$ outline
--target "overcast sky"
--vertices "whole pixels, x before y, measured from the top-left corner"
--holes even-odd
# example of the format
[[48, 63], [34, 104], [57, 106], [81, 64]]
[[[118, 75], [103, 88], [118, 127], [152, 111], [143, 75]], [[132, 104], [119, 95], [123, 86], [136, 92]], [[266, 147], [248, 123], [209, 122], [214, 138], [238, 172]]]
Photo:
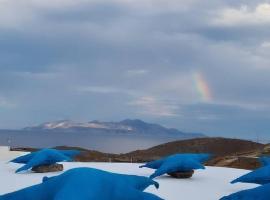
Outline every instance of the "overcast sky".
[[214, 0], [102, 0], [0, 0], [0, 128], [19, 128], [44, 122], [65, 119], [80, 121], [100, 120], [105, 121], [117, 121], [127, 118], [136, 118], [191, 132], [202, 132], [209, 135], [217, 135], [254, 138], [258, 135], [264, 137], [270, 136], [270, 1]]

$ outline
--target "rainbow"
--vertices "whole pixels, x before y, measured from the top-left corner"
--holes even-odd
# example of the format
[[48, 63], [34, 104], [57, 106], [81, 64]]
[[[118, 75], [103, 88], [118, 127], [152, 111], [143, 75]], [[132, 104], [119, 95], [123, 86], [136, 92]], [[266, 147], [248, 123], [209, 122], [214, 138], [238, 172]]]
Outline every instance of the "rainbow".
[[195, 89], [201, 101], [206, 102], [210, 102], [212, 99], [212, 93], [210, 88], [206, 80], [201, 72], [194, 72], [193, 77], [194, 81]]

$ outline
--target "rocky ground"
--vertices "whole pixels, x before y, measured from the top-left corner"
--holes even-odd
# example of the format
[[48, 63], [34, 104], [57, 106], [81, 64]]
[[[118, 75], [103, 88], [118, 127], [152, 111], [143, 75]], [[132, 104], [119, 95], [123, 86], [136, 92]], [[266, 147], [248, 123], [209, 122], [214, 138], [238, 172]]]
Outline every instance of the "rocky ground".
[[[105, 153], [74, 147], [54, 147], [60, 149], [76, 149], [81, 150], [82, 153], [75, 158], [75, 161], [82, 162], [137, 162], [135, 163], [145, 162], [161, 158], [161, 157], [177, 153], [209, 153], [213, 155], [211, 159], [205, 164], [209, 166], [214, 166], [229, 167], [243, 169], [254, 169], [260, 167], [260, 164], [257, 157], [264, 155], [270, 155], [270, 145], [266, 145], [259, 143], [244, 140], [223, 138], [200, 138], [198, 139], [194, 139], [178, 141], [168, 143], [156, 146], [149, 149], [143, 150], [134, 151], [129, 153], [123, 154], [115, 154]], [[27, 151], [34, 151], [37, 149], [25, 148], [15, 148], [12, 150]]]

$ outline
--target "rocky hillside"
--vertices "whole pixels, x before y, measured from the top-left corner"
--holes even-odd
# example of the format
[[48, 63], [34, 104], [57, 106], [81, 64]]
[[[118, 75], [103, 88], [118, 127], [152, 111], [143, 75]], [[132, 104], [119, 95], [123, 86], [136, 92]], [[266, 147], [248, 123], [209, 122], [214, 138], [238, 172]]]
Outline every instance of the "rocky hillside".
[[[87, 162], [91, 161], [112, 162], [146, 162], [152, 160], [161, 158], [161, 157], [177, 153], [209, 153], [213, 155], [212, 159], [206, 163], [207, 165], [214, 166], [232, 167], [236, 168], [249, 169], [253, 169], [259, 167], [258, 156], [265, 155], [270, 155], [270, 145], [266, 145], [249, 141], [236, 139], [222, 138], [201, 138], [197, 139], [192, 139], [188, 140], [171, 142], [153, 147], [145, 150], [139, 150], [124, 154], [110, 154], [73, 147], [55, 147], [58, 149], [78, 149], [82, 151], [80, 155], [76, 157], [76, 161]], [[15, 150], [31, 151], [35, 149], [24, 149], [20, 148]]]
[[126, 154], [127, 157], [133, 157], [134, 160], [141, 160], [148, 159], [153, 160], [165, 156], [176, 153], [209, 153], [213, 155], [212, 159], [205, 163], [210, 166], [217, 166], [238, 168], [247, 169], [254, 169], [259, 167], [258, 157], [262, 155], [269, 155], [270, 149], [268, 145], [257, 143], [250, 141], [236, 139], [220, 138], [200, 138], [198, 139], [192, 139], [188, 140], [171, 142], [164, 144], [145, 150], [140, 151], [136, 151]]
[[197, 153], [209, 153], [215, 156], [220, 156], [231, 155], [235, 154], [239, 152], [244, 152], [262, 149], [265, 146], [262, 144], [249, 141], [237, 139], [219, 138], [199, 138], [195, 139], [171, 142], [156, 146], [146, 150], [136, 151], [132, 152], [126, 155], [135, 156], [147, 157], [160, 156], [158, 157], [169, 155], [175, 153], [188, 153], [192, 152]]

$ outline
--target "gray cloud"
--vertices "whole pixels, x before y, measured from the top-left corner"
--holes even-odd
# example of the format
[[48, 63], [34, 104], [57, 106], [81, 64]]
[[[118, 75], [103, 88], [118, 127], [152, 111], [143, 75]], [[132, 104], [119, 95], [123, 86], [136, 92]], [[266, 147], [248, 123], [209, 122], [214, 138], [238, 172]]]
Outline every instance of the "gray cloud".
[[[195, 0], [189, 1], [141, 0], [137, 1], [109, 0], [99, 1], [93, 0], [65, 1], [61, 0], [53, 1], [25, 1], [5, 0], [0, 3], [0, 108], [4, 111], [0, 112], [1, 128], [21, 127], [45, 121], [67, 118], [78, 120], [119, 120], [125, 118], [140, 118], [185, 130], [215, 134], [230, 135], [233, 131], [244, 137], [252, 136], [255, 132], [267, 135], [269, 127], [267, 122], [269, 114], [269, 92], [270, 64], [269, 53], [270, 42], [268, 4], [259, 0], [250, 2], [242, 1], [218, 1], [210, 0], [206, 2]], [[195, 77], [196, 72], [202, 74], [203, 80], [198, 81]], [[207, 89], [212, 93], [211, 97], [206, 98]]]

